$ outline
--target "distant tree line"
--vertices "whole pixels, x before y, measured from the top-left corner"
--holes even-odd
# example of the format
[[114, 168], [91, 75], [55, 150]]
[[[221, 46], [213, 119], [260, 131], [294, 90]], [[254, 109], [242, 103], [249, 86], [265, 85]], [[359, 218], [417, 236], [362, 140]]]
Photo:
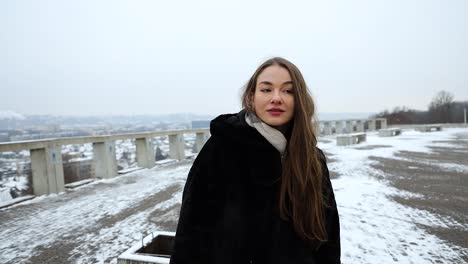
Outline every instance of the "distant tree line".
[[396, 107], [391, 111], [385, 110], [375, 115], [376, 118], [386, 118], [388, 124], [418, 124], [441, 123], [464, 123], [464, 109], [468, 109], [468, 101], [458, 102], [453, 100], [453, 95], [446, 91], [440, 91], [435, 95], [430, 103], [429, 103], [427, 111], [414, 110], [404, 106], [400, 107]]

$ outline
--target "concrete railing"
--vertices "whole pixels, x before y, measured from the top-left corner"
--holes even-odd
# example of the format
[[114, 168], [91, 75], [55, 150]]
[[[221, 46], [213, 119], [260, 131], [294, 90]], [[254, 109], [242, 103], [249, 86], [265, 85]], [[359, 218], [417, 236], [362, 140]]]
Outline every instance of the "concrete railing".
[[383, 129], [379, 130], [379, 136], [382, 137], [389, 137], [401, 135], [402, 131], [401, 128], [398, 128], [394, 127], [396, 128]]
[[367, 140], [367, 134], [365, 133], [359, 132], [361, 133], [350, 133], [352, 134], [341, 135], [337, 136], [337, 146], [345, 146], [349, 145], [358, 144]]
[[407, 124], [389, 125], [390, 129], [391, 128], [397, 127], [403, 129], [412, 129], [417, 130], [422, 127], [424, 127], [428, 125], [435, 125], [439, 126], [443, 128], [459, 128], [468, 127], [468, 124], [462, 123], [438, 123], [436, 124]]
[[375, 131], [377, 127], [377, 123], [381, 124], [379, 125], [380, 129], [387, 129], [387, 120], [384, 118], [378, 118], [374, 119], [360, 119], [340, 120], [320, 121], [319, 123], [320, 135], [327, 135], [348, 133], [361, 132], [365, 132], [365, 128], [367, 124], [367, 131]]
[[0, 143], [0, 152], [30, 150], [33, 194], [38, 195], [56, 193], [64, 191], [64, 178], [62, 157], [61, 150], [63, 145], [82, 144], [92, 144], [93, 152], [93, 160], [95, 171], [95, 176], [99, 178], [110, 178], [117, 175], [117, 165], [115, 144], [115, 140], [135, 139], [136, 151], [136, 158], [139, 167], [150, 168], [155, 165], [155, 150], [152, 142], [152, 138], [162, 136], [169, 136], [169, 158], [180, 160], [185, 159], [184, 134], [196, 134], [195, 151], [199, 152], [209, 137], [209, 129], [195, 129], [193, 130], [180, 130], [148, 132], [85, 137], [63, 138], [5, 143]]

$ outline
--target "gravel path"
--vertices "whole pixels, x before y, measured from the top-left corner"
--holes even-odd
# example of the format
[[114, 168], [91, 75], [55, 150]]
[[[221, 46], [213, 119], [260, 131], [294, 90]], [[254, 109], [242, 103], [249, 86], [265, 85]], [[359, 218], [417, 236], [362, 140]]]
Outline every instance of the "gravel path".
[[424, 229], [450, 244], [463, 248], [460, 252], [464, 260], [468, 263], [468, 163], [468, 133], [459, 133], [452, 140], [444, 141], [433, 141], [433, 143], [446, 143], [447, 147], [430, 147], [431, 152], [400, 151], [393, 158], [371, 157], [370, 159], [377, 162], [372, 167], [383, 172], [390, 181], [393, 187], [420, 195], [409, 197], [393, 197], [398, 203], [440, 215], [446, 220], [444, 226], [421, 225]]
[[367, 143], [343, 147], [337, 147], [334, 141], [323, 142], [321, 146], [331, 157], [330, 170], [337, 178], [332, 181], [339, 209], [342, 233], [342, 263], [467, 263], [468, 248], [467, 193], [468, 168], [467, 141], [468, 129], [447, 129], [441, 132], [425, 133], [405, 130], [401, 136], [387, 138], [378, 137], [376, 133], [368, 133]]

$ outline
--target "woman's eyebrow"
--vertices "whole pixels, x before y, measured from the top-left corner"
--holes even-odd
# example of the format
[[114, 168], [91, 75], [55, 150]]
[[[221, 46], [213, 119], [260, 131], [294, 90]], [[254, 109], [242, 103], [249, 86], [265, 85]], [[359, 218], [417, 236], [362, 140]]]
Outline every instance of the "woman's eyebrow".
[[[267, 81], [262, 81], [257, 84], [260, 84], [273, 85], [271, 82]], [[282, 84], [293, 84], [293, 82], [291, 81], [287, 81]]]
[[268, 81], [262, 81], [257, 84], [261, 84], [272, 85], [272, 83]]

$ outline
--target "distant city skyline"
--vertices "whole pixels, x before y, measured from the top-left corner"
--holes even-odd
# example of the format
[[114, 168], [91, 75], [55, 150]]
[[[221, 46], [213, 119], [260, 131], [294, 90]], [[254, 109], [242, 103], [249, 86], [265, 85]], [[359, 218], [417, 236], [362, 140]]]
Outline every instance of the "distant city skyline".
[[453, 93], [455, 101], [468, 101], [468, 2], [463, 0], [442, 1], [434, 0], [417, 0], [295, 1], [237, 1], [233, 2], [207, 1], [90, 1], [66, 2], [55, 0], [33, 1], [0, 1], [0, 112], [12, 111], [20, 114], [79, 115], [153, 115], [175, 113], [191, 113], [215, 116], [219, 114], [239, 111], [241, 88], [259, 64], [266, 59], [275, 56], [282, 56], [296, 64], [302, 72], [316, 101], [318, 113], [374, 113], [400, 106], [418, 110], [427, 110], [427, 106], [438, 91], [443, 90]]

